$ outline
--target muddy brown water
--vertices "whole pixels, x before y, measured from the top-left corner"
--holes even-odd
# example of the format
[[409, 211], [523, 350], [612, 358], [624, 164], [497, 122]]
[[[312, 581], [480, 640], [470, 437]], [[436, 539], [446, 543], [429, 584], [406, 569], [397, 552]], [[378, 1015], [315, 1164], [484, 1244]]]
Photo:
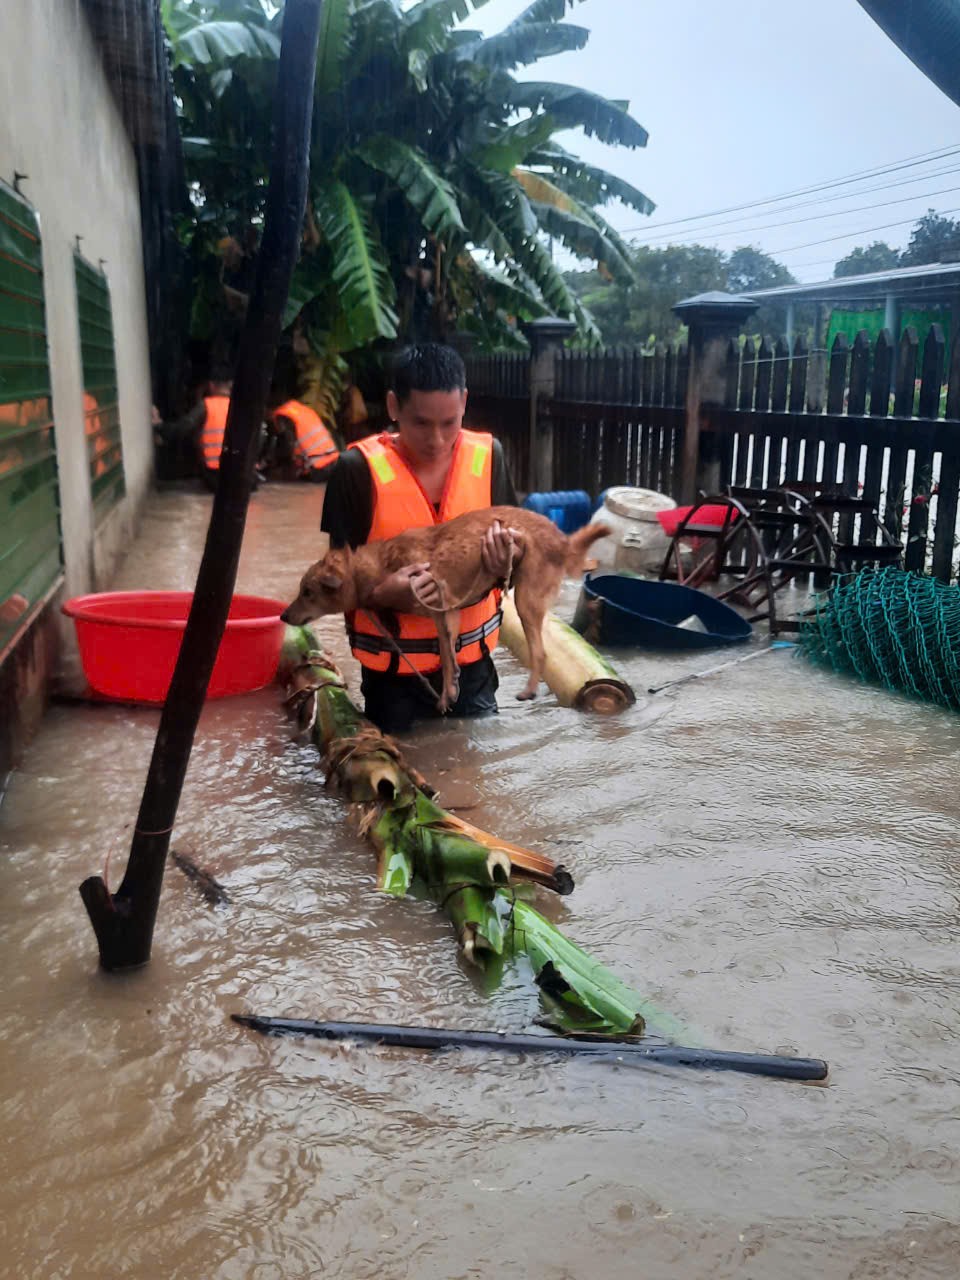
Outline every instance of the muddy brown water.
[[[450, 926], [431, 905], [376, 894], [371, 851], [321, 784], [313, 748], [292, 744], [276, 688], [211, 704], [204, 710], [173, 842], [213, 868], [233, 896], [230, 908], [210, 911], [175, 867], [167, 871], [151, 965], [125, 977], [104, 975], [76, 888], [113, 850], [111, 880], [119, 880], [157, 723], [156, 711], [114, 707], [54, 706], [0, 806], [0, 1098], [0, 1275], [18, 1280], [396, 1278], [534, 1277], [541, 1280], [739, 1277], [768, 1280], [957, 1276], [960, 1271], [960, 938], [956, 717], [814, 671], [788, 653], [772, 653], [605, 721], [511, 698], [523, 677], [509, 654], [501, 659], [501, 717], [420, 728], [412, 738], [413, 759], [479, 825], [560, 855], [576, 873], [576, 893], [547, 909], [573, 937], [685, 1026], [690, 1040], [714, 1047], [813, 1054], [832, 1063], [828, 1087], [686, 1071], [460, 1054], [428, 1058], [400, 1051], [261, 1038], [230, 1023], [231, 1011], [529, 1030], [538, 1004], [524, 972], [489, 994], [458, 961]], [[269, 487], [253, 499], [239, 588], [287, 598], [318, 547], [319, 490]], [[210, 501], [197, 493], [157, 494], [117, 587], [192, 588]], [[718, 659], [634, 655], [616, 658], [638, 691]], [[321, 634], [351, 674], [339, 621], [327, 620]]]

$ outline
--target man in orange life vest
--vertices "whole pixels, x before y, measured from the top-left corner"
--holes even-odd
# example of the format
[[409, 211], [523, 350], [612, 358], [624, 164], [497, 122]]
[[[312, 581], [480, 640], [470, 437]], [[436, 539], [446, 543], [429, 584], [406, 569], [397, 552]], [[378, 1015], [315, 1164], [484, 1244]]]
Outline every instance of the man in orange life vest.
[[300, 400], [290, 399], [277, 406], [272, 415], [275, 433], [282, 439], [285, 446], [284, 453], [288, 455], [297, 478], [320, 483], [327, 481], [329, 467], [337, 461], [339, 451], [329, 431], [316, 411]]
[[[436, 343], [412, 347], [399, 359], [386, 407], [398, 430], [362, 439], [343, 452], [328, 481], [321, 523], [333, 546], [356, 546], [492, 505], [516, 505], [516, 496], [499, 443], [487, 434], [463, 429], [467, 395], [464, 363], [455, 351]], [[376, 590], [377, 617], [360, 609], [346, 620], [352, 651], [361, 664], [365, 712], [384, 732], [405, 732], [415, 719], [437, 715], [436, 702], [441, 686], [439, 649], [433, 620], [408, 612], [418, 600], [437, 606], [441, 596], [427, 564], [415, 564], [389, 576]], [[490, 655], [498, 642], [500, 592], [495, 590], [462, 608], [457, 650], [461, 689], [451, 714], [466, 716], [496, 713], [498, 677]], [[480, 547], [484, 565], [494, 578], [505, 579], [523, 549], [508, 530], [493, 522]], [[383, 635], [390, 631], [394, 644]]]
[[[193, 440], [198, 456], [201, 476], [206, 487], [212, 492], [216, 492], [219, 476], [220, 457], [225, 433], [233, 381], [227, 375], [217, 374], [208, 383], [207, 394], [183, 417], [176, 422], [155, 424], [156, 435], [165, 443], [188, 438]], [[254, 478], [254, 489], [258, 486], [261, 478], [258, 472]]]

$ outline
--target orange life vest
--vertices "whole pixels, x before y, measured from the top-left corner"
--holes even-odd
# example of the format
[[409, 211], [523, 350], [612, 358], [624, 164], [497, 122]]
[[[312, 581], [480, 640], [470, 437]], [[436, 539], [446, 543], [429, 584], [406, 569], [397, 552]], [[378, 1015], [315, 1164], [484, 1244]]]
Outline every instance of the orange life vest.
[[287, 418], [292, 422], [295, 430], [294, 456], [298, 472], [304, 474], [310, 471], [321, 471], [338, 460], [339, 452], [328, 430], [317, 413], [307, 405], [294, 399], [286, 402], [275, 410], [275, 415]]
[[218, 471], [225, 433], [230, 400], [228, 396], [222, 395], [204, 397], [206, 416], [199, 440], [199, 449], [202, 465], [209, 470]]
[[[461, 430], [438, 513], [389, 434], [368, 437], [350, 446], [364, 454], [370, 471], [374, 491], [373, 516], [368, 542], [381, 541], [412, 529], [443, 523], [463, 513], [491, 506], [493, 440], [490, 434]], [[412, 675], [411, 666], [425, 675], [440, 669], [438, 634], [432, 618], [398, 613], [399, 635], [394, 637], [405, 658], [401, 658], [366, 610], [358, 610], [347, 619], [351, 650], [361, 664], [375, 671]], [[477, 603], [461, 609], [459, 634], [456, 642], [457, 660], [461, 666], [478, 661], [496, 648], [501, 619], [499, 591], [493, 590]]]

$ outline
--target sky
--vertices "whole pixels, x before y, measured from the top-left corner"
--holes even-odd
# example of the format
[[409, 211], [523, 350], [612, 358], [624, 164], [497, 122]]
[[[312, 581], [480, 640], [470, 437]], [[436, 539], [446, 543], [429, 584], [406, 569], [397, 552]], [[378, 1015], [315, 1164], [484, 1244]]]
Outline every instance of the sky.
[[[832, 276], [834, 262], [855, 247], [878, 239], [904, 248], [913, 222], [931, 207], [960, 219], [960, 110], [901, 53], [854, 0], [669, 0], [584, 0], [574, 3], [565, 20], [591, 30], [587, 47], [519, 70], [518, 77], [576, 84], [614, 99], [629, 99], [631, 112], [651, 135], [645, 149], [610, 148], [575, 132], [561, 138], [563, 145], [631, 182], [655, 202], [657, 211], [648, 218], [614, 204], [607, 209], [611, 223], [641, 244], [704, 243], [727, 249], [751, 243], [782, 261], [800, 281], [813, 282]], [[698, 221], [679, 222], [956, 147], [958, 153], [794, 199]], [[528, 0], [491, 0], [465, 24], [492, 33], [501, 29], [527, 6]]]

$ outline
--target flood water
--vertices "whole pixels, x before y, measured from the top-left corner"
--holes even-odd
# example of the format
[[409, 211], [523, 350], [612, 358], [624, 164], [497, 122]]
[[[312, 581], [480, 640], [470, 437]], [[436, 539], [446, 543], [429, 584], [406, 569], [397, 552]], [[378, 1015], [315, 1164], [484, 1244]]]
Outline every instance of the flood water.
[[[372, 851], [323, 787], [313, 747], [293, 744], [276, 689], [210, 704], [203, 713], [173, 842], [212, 869], [233, 896], [231, 906], [212, 911], [175, 867], [167, 870], [151, 965], [131, 975], [104, 975], [76, 887], [111, 855], [111, 884], [121, 876], [159, 714], [146, 708], [54, 706], [0, 806], [0, 1275], [23, 1280], [161, 1277], [165, 1280], [294, 1280], [299, 1277], [582, 1280], [743, 1277], [760, 1280], [956, 1277], [960, 1269], [960, 870], [957, 717], [812, 670], [785, 650], [658, 696], [615, 720], [587, 719], [545, 697], [531, 707], [512, 700], [523, 676], [509, 654], [501, 659], [501, 717], [421, 728], [411, 738], [411, 758], [474, 823], [563, 858], [578, 880], [573, 896], [544, 908], [579, 942], [709, 1047], [822, 1055], [832, 1064], [827, 1087], [687, 1071], [460, 1053], [431, 1058], [401, 1051], [262, 1038], [231, 1023], [230, 1012], [529, 1030], [539, 1005], [524, 973], [491, 995], [458, 960], [452, 928], [432, 905], [377, 894]], [[238, 589], [287, 598], [318, 547], [319, 489], [272, 486], [254, 496]], [[200, 493], [157, 494], [116, 587], [192, 588], [210, 502]], [[638, 690], [721, 660], [714, 653], [683, 659], [620, 654], [616, 661]], [[340, 620], [327, 620], [320, 633], [351, 676]], [[558, 611], [570, 615], [576, 590], [569, 586]]]

